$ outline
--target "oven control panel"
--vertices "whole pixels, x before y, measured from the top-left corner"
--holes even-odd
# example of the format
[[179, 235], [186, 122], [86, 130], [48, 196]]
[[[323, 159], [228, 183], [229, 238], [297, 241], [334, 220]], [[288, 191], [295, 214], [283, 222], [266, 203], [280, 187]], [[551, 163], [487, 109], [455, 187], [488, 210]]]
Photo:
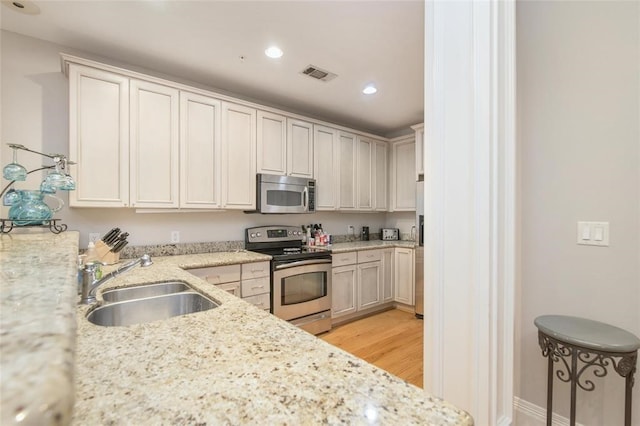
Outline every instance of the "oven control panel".
[[286, 226], [267, 226], [248, 228], [245, 231], [245, 242], [250, 243], [278, 242], [295, 241], [302, 241], [303, 233], [300, 227], [292, 226]]

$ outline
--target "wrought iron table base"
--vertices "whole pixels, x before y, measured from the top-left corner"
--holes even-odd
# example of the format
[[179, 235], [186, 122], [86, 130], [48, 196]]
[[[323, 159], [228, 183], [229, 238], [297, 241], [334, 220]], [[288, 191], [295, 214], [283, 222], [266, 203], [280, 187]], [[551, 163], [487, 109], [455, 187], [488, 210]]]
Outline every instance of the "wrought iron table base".
[[[607, 373], [607, 366], [612, 365], [615, 371], [621, 376], [625, 378], [625, 426], [631, 426], [632, 391], [638, 351], [624, 352], [608, 352], [591, 349], [562, 341], [549, 336], [539, 330], [538, 337], [543, 356], [548, 358], [547, 405], [547, 426], [552, 426], [552, 413], [554, 362], [560, 363], [561, 367], [555, 374], [562, 381], [571, 385], [570, 425], [575, 426], [576, 418], [576, 398], [577, 386], [586, 391], [593, 391], [595, 387], [594, 381], [587, 379], [581, 381], [581, 377], [584, 372], [591, 368], [595, 377], [604, 377]], [[578, 369], [578, 361], [584, 364]], [[570, 357], [570, 364], [566, 359]]]

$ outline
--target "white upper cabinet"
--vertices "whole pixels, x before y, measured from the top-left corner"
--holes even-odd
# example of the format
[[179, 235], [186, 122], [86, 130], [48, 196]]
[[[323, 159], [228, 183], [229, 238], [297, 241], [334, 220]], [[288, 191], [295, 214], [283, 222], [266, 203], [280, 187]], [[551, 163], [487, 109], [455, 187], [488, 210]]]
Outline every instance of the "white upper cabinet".
[[130, 165], [131, 203], [132, 207], [169, 208], [177, 208], [179, 200], [178, 194], [179, 118], [179, 93], [177, 89], [149, 82], [131, 79], [130, 84]]
[[388, 141], [333, 128], [287, 115], [263, 110], [268, 108], [171, 81], [72, 56], [61, 54], [70, 84], [70, 159], [78, 163], [70, 168], [77, 181], [77, 190], [70, 193], [70, 205], [74, 207], [133, 207], [138, 208], [256, 210], [256, 172], [316, 179], [316, 211], [398, 211], [415, 209], [415, 183], [416, 163], [415, 142], [398, 138]]
[[287, 120], [285, 116], [257, 110], [257, 169], [258, 173], [285, 175], [287, 174], [287, 154], [286, 150], [287, 142]]
[[312, 123], [295, 119], [287, 118], [287, 174], [298, 177], [310, 178], [314, 177], [314, 136]]
[[416, 150], [415, 148], [416, 156], [416, 181], [420, 180], [419, 178], [424, 175], [424, 124], [419, 124], [410, 127], [415, 131], [415, 136]]
[[180, 97], [180, 208], [220, 208], [221, 202], [221, 102], [215, 99], [201, 95], [182, 91]]
[[357, 162], [356, 166], [357, 170], [357, 210], [373, 210], [373, 202], [372, 189], [374, 182], [372, 182], [372, 161], [375, 150], [373, 141], [358, 136], [357, 141]]
[[394, 140], [392, 144], [392, 167], [391, 186], [392, 202], [391, 211], [415, 211], [416, 186], [415, 173], [415, 141], [413, 136], [406, 138], [399, 138]]
[[337, 172], [338, 168], [337, 156], [338, 144], [337, 130], [327, 127], [318, 125], [314, 125], [314, 165], [316, 184], [316, 211], [329, 210], [336, 210], [337, 205], [338, 183], [338, 176]]
[[338, 131], [338, 169], [339, 183], [338, 210], [356, 210], [357, 180], [356, 170], [357, 150], [357, 139], [355, 135], [348, 132]]
[[258, 173], [295, 176], [300, 177], [313, 178], [313, 127], [311, 123], [286, 117], [282, 115], [257, 110], [257, 169]]
[[373, 179], [375, 187], [374, 194], [374, 210], [379, 211], [386, 211], [388, 207], [388, 145], [386, 142], [376, 141], [374, 145], [374, 158], [372, 163], [373, 165], [373, 174], [375, 178]]
[[222, 102], [222, 207], [226, 209], [254, 210], [256, 206], [256, 110], [248, 107], [226, 102]]
[[129, 79], [123, 76], [75, 64], [69, 64], [70, 123], [70, 159], [78, 164], [70, 166], [70, 170], [77, 182], [77, 190], [69, 192], [69, 204], [73, 207], [129, 207]]

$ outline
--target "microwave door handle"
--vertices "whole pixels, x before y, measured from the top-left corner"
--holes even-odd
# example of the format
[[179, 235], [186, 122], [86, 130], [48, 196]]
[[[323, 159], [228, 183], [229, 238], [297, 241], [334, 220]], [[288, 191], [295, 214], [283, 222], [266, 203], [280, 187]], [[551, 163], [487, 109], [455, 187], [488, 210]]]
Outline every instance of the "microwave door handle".
[[308, 188], [306, 185], [303, 190], [303, 206], [305, 209], [305, 211], [308, 210]]

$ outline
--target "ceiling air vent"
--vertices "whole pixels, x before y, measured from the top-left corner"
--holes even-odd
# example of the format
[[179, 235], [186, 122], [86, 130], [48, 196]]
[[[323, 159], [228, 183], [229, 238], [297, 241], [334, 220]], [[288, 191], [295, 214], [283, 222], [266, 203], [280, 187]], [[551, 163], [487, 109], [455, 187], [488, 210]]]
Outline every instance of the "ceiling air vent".
[[337, 77], [337, 75], [328, 71], [324, 70], [312, 65], [308, 65], [302, 72], [304, 74], [315, 79], [327, 82]]

